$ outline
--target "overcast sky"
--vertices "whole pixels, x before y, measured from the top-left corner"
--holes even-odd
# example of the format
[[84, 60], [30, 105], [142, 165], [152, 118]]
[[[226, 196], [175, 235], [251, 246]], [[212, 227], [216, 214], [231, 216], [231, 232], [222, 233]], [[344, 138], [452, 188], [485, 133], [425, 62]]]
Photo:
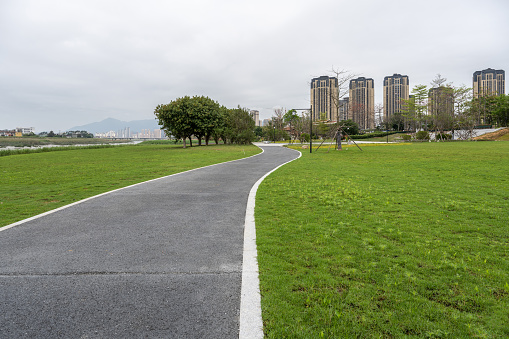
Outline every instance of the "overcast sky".
[[429, 84], [438, 72], [455, 85], [472, 86], [472, 72], [488, 68], [509, 70], [509, 0], [357, 0], [259, 1], [197, 0], [174, 1], [83, 0], [0, 0], [0, 129], [35, 126], [36, 132], [62, 130], [111, 117], [126, 121], [152, 118], [155, 106], [185, 95], [205, 95], [228, 107], [240, 106], [260, 110], [261, 119], [271, 117], [273, 107], [302, 108], [310, 105], [309, 83], [312, 77], [332, 75], [329, 71], [333, 67], [374, 79], [376, 103], [382, 103], [382, 84], [384, 76], [400, 73], [409, 76], [410, 86]]

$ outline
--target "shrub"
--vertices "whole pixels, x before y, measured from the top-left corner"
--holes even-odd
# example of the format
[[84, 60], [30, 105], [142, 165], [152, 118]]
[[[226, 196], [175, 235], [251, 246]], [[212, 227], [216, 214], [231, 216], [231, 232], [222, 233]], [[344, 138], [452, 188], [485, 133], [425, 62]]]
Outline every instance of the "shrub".
[[390, 131], [392, 132], [375, 132], [363, 134], [354, 135], [350, 135], [350, 138], [355, 140], [360, 139], [366, 139], [378, 137], [383, 137], [389, 135], [395, 134], [398, 132], [394, 131]]
[[404, 134], [400, 137], [405, 141], [411, 141], [412, 137], [410, 136], [412, 135]]
[[416, 139], [419, 140], [429, 140], [430, 138], [429, 133], [426, 131], [418, 131], [416, 134]]
[[300, 141], [303, 142], [309, 142], [309, 134], [307, 133], [302, 133], [300, 136]]
[[452, 135], [451, 134], [443, 133], [436, 133], [435, 138], [437, 140], [450, 140], [452, 139]]

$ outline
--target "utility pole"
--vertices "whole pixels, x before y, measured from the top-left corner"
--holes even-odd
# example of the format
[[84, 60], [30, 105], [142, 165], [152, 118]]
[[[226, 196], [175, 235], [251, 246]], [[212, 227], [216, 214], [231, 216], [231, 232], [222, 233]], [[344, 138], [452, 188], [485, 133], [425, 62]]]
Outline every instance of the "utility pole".
[[312, 112], [310, 109], [310, 153], [312, 153]]

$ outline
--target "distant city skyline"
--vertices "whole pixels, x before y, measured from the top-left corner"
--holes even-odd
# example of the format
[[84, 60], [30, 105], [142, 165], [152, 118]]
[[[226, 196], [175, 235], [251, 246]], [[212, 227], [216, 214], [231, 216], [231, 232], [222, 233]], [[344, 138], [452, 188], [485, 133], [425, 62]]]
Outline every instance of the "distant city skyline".
[[[338, 88], [338, 82], [336, 78], [325, 75], [311, 79], [311, 108], [314, 121], [323, 119], [333, 121], [351, 119], [360, 125], [361, 129], [372, 128], [376, 125], [375, 106], [380, 105], [384, 109], [380, 121], [389, 121], [391, 116], [402, 111], [403, 101], [412, 97], [411, 92], [414, 87], [421, 85], [427, 86], [429, 90], [429, 96], [435, 98], [442, 97], [438, 90], [433, 90], [434, 84], [411, 84], [409, 76], [396, 73], [384, 77], [382, 84], [383, 102], [375, 102], [376, 92], [375, 79], [360, 77], [346, 82], [342, 85], [350, 84], [348, 92]], [[464, 86], [471, 89], [473, 98], [483, 95], [498, 95], [505, 94], [505, 70], [488, 68], [481, 71], [474, 71], [471, 86], [464, 84], [459, 85], [440, 76], [443, 81], [442, 87], [451, 85], [455, 87]], [[340, 91], [343, 95], [339, 98]]]

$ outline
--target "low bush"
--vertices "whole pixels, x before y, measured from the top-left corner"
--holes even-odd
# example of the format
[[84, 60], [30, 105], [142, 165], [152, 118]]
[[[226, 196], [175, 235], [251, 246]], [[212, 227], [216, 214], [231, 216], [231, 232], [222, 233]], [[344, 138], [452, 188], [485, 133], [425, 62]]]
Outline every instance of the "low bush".
[[309, 134], [307, 133], [302, 133], [300, 136], [300, 141], [303, 142], [309, 142], [310, 138]]
[[407, 134], [403, 134], [402, 136], [401, 134], [401, 138], [405, 141], [411, 141], [412, 137], [412, 136]]
[[426, 131], [418, 131], [416, 134], [416, 139], [419, 140], [429, 140], [430, 138], [429, 133]]
[[436, 133], [435, 138], [437, 140], [450, 140], [452, 139], [452, 135], [451, 134], [443, 133]]
[[353, 139], [366, 139], [378, 137], [382, 137], [398, 133], [399, 132], [393, 131], [389, 132], [375, 132], [363, 134], [355, 135], [350, 135], [350, 138]]

